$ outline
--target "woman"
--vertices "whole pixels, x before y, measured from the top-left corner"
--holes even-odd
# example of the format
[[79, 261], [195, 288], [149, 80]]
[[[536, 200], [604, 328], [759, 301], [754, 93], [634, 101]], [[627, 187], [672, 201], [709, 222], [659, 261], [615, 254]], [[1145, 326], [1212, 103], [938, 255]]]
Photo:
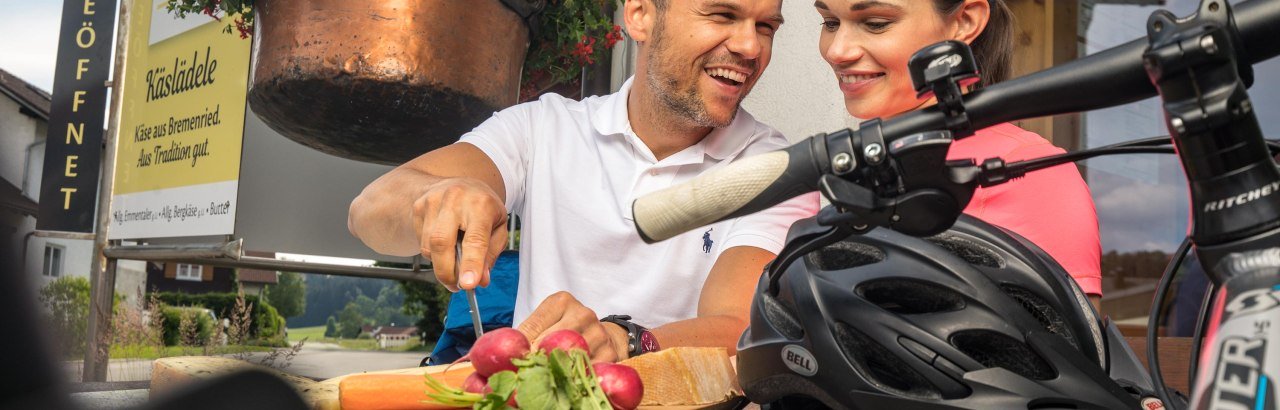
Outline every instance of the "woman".
[[[916, 100], [907, 64], [909, 57], [923, 47], [943, 40], [958, 40], [970, 44], [979, 65], [982, 84], [988, 85], [1004, 80], [1011, 71], [1013, 21], [1004, 0], [817, 0], [814, 6], [823, 18], [820, 48], [822, 56], [832, 67], [849, 113], [858, 118], [888, 118], [936, 103], [932, 100]], [[1096, 213], [1087, 187], [1075, 166], [1064, 165], [1030, 173], [1018, 180], [989, 188], [978, 188], [964, 213], [1013, 231], [1034, 242], [1057, 260], [1073, 276], [1096, 305], [1101, 292], [1100, 253]], [[973, 136], [953, 142], [947, 159], [1000, 157], [1009, 162], [1065, 152], [1036, 134], [1006, 123], [977, 131]]]

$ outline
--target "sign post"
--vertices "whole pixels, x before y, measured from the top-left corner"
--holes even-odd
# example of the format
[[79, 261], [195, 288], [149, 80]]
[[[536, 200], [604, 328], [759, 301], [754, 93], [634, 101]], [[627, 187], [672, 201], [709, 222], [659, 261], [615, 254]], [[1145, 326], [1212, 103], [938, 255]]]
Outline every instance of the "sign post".
[[128, 4], [119, 4], [119, 30], [114, 61], [114, 78], [110, 86], [117, 91], [113, 92], [106, 142], [106, 152], [101, 162], [102, 168], [97, 196], [97, 215], [95, 221], [94, 242], [90, 272], [91, 288], [85, 357], [83, 365], [82, 382], [105, 382], [107, 375], [111, 337], [111, 324], [117, 264], [115, 259], [106, 258], [104, 252], [107, 245], [107, 212], [110, 208], [111, 192], [113, 181], [113, 168], [119, 131], [119, 112], [123, 97], [119, 91], [119, 85], [125, 68], [130, 15]]

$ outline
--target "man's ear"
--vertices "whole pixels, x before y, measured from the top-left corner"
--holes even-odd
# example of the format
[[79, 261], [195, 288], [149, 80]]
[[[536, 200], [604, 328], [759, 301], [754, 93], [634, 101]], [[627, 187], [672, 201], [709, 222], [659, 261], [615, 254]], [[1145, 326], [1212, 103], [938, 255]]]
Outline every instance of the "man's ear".
[[623, 6], [623, 18], [627, 33], [634, 40], [639, 43], [644, 43], [652, 33], [651, 33], [656, 17], [657, 19], [656, 7], [651, 0], [627, 0]]
[[[956, 10], [951, 18], [953, 26], [953, 32], [952, 36], [954, 40], [958, 40], [970, 44], [984, 31], [990, 17], [990, 5], [987, 0], [963, 0], [963, 4]], [[1002, 0], [991, 0], [994, 1], [1004, 1]]]

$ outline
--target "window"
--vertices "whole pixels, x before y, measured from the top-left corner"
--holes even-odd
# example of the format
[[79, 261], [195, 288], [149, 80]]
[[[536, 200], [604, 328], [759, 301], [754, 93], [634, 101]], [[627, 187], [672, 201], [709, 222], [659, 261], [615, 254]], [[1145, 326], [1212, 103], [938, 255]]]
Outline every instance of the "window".
[[[1145, 327], [1154, 290], [1163, 271], [1181, 240], [1186, 235], [1189, 210], [1186, 178], [1178, 161], [1173, 155], [1128, 155], [1096, 158], [1082, 162], [1086, 179], [1093, 194], [1101, 230], [1103, 285], [1103, 312], [1121, 325]], [[1126, 1], [1093, 0], [1081, 2], [1079, 33], [1084, 44], [1081, 51], [1091, 54], [1145, 35], [1147, 18], [1157, 8], [1168, 9], [1178, 16], [1187, 16], [1198, 8], [1199, 0]], [[1086, 113], [1082, 118], [1084, 135], [1076, 149], [1091, 148], [1134, 139], [1168, 135], [1159, 99], [1152, 98], [1130, 104]], [[1280, 137], [1280, 122], [1266, 120], [1280, 116], [1280, 62], [1273, 60], [1254, 66], [1255, 82], [1249, 93], [1263, 132], [1269, 138]], [[1194, 324], [1194, 316], [1189, 321], [1182, 318], [1196, 315], [1205, 283], [1203, 274], [1185, 276], [1169, 295], [1172, 300], [1162, 331], [1169, 336], [1185, 336]], [[1198, 264], [1187, 261], [1182, 268], [1200, 272]]]
[[43, 276], [58, 277], [62, 275], [63, 265], [63, 259], [64, 249], [62, 246], [46, 244], [44, 254], [44, 263], [42, 272]]
[[176, 277], [178, 280], [195, 281], [201, 281], [203, 277], [202, 273], [203, 267], [202, 265], [185, 264], [178, 264], [176, 267]]

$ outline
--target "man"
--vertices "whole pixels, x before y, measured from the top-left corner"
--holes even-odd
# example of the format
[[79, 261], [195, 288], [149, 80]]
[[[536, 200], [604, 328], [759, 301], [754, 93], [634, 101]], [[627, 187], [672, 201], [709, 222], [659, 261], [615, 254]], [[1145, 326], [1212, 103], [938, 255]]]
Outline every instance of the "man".
[[[389, 255], [430, 255], [439, 283], [454, 291], [488, 285], [487, 270], [506, 243], [506, 213], [522, 215], [520, 279], [515, 316], [519, 329], [536, 342], [552, 330], [573, 329], [586, 336], [595, 360], [615, 361], [663, 346], [720, 346], [733, 350], [748, 321], [750, 299], [763, 267], [781, 248], [790, 223], [817, 212], [816, 194], [804, 196], [757, 214], [711, 225], [717, 235], [715, 252], [703, 254], [703, 239], [697, 230], [657, 244], [645, 245], [634, 229], [630, 206], [634, 198], [678, 183], [743, 157], [786, 147], [785, 138], [738, 108], [769, 62], [773, 35], [782, 23], [781, 0], [627, 0], [622, 9], [629, 35], [639, 43], [636, 76], [613, 95], [574, 101], [553, 95], [503, 110], [452, 145], [424, 154], [371, 183], [351, 204], [349, 229], [372, 249]], [[454, 276], [454, 243], [463, 231], [460, 275]], [[600, 322], [601, 315], [631, 315], [631, 321], [616, 317]]]

